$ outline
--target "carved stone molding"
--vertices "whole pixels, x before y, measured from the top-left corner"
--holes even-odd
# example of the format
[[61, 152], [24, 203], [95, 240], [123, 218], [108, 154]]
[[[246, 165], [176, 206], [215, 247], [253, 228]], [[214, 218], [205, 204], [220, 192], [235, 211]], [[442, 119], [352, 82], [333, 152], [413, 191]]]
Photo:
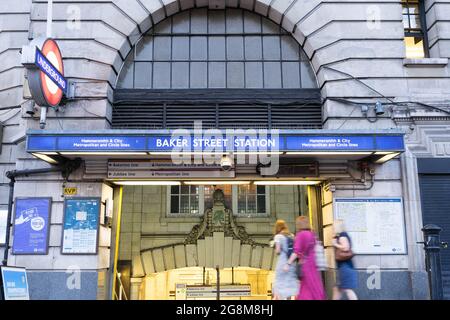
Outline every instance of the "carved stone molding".
[[413, 153], [415, 157], [450, 157], [450, 125], [416, 125], [413, 130], [409, 130], [409, 133], [405, 137], [405, 142], [409, 150]]

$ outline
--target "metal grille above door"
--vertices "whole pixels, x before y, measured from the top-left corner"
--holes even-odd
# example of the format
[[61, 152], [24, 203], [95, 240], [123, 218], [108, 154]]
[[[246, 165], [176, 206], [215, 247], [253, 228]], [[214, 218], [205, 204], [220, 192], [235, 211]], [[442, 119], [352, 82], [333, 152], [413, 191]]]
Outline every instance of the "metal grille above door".
[[113, 112], [113, 128], [120, 129], [159, 129], [192, 128], [195, 121], [202, 121], [203, 128], [261, 128], [284, 129], [319, 129], [322, 125], [320, 94], [317, 89], [301, 90], [228, 90], [138, 90], [120, 89], [115, 91], [114, 97], [115, 101]]

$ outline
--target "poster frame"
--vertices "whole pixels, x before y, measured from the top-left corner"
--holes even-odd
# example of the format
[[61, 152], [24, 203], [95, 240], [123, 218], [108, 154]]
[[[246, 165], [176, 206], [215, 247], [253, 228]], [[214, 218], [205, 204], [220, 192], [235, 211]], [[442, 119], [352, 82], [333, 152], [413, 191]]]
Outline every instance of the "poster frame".
[[0, 212], [2, 212], [2, 211], [6, 213], [6, 224], [5, 228], [6, 226], [5, 233], [5, 239], [0, 239], [0, 248], [6, 247], [6, 233], [8, 229], [8, 224], [10, 224], [10, 222], [8, 222], [8, 210], [6, 209], [0, 209]]
[[31, 300], [30, 299], [30, 292], [28, 280], [28, 274], [26, 268], [21, 267], [1, 266], [0, 267], [0, 278], [1, 286], [0, 285], [1, 296], [2, 300], [15, 301], [23, 300], [24, 299], [7, 299], [7, 295], [6, 294], [4, 276], [3, 274], [4, 270], [20, 270], [24, 272], [25, 274], [26, 285], [27, 291], [27, 299], [24, 300]]
[[[12, 232], [13, 242], [11, 248], [11, 254], [17, 256], [22, 255], [20, 256], [43, 255], [48, 255], [49, 251], [50, 235], [50, 230], [52, 214], [52, 210], [53, 198], [51, 197], [16, 197], [14, 200], [14, 208], [13, 213], [11, 219], [15, 222], [12, 225]], [[28, 253], [15, 252], [14, 247], [15, 249], [15, 241], [16, 237], [15, 235], [16, 229], [15, 220], [17, 212], [17, 203], [21, 200], [48, 200], [48, 222], [46, 228], [46, 241], [45, 252], [41, 253], [28, 252]], [[11, 221], [8, 222], [11, 223]]]
[[[94, 256], [98, 254], [99, 239], [100, 229], [101, 209], [102, 205], [101, 197], [70, 197], [64, 199], [64, 209], [62, 226], [61, 247], [61, 255], [79, 255]], [[97, 214], [97, 222], [96, 227], [97, 233], [96, 237], [95, 252], [90, 253], [78, 252], [64, 252], [64, 233], [65, 229], [64, 227], [67, 216], [67, 203], [72, 200], [89, 201], [97, 201], [98, 205]]]
[[333, 216], [334, 220], [339, 219], [337, 209], [337, 200], [372, 200], [376, 199], [383, 200], [400, 200], [402, 211], [401, 217], [402, 221], [403, 241], [403, 248], [402, 252], [397, 252], [399, 253], [394, 252], [390, 253], [382, 252], [357, 252], [356, 255], [367, 255], [371, 256], [382, 255], [384, 256], [389, 255], [397, 256], [404, 255], [408, 255], [407, 232], [405, 222], [406, 221], [405, 212], [404, 201], [402, 196], [392, 197], [381, 196], [379, 197], [376, 196], [372, 197], [339, 197], [333, 198]]

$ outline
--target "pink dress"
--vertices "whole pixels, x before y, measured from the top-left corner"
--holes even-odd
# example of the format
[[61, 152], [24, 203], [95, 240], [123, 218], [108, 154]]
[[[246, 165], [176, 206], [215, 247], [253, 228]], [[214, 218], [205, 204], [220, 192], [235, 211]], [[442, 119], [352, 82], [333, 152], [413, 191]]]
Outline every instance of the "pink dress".
[[319, 271], [316, 266], [315, 251], [315, 246], [316, 242], [314, 233], [310, 231], [302, 231], [297, 233], [294, 245], [294, 252], [303, 260], [302, 272], [302, 276], [299, 293], [296, 298], [298, 300], [325, 300], [326, 298], [325, 292]]

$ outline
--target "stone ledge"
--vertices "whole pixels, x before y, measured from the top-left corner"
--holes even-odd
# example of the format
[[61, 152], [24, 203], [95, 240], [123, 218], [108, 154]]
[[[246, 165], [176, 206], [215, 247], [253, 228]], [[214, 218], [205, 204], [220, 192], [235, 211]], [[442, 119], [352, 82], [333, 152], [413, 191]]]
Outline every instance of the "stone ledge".
[[410, 59], [406, 58], [404, 59], [403, 60], [403, 65], [406, 67], [435, 67], [437, 68], [442, 67], [446, 67], [448, 64], [448, 58], [432, 58], [414, 59]]

